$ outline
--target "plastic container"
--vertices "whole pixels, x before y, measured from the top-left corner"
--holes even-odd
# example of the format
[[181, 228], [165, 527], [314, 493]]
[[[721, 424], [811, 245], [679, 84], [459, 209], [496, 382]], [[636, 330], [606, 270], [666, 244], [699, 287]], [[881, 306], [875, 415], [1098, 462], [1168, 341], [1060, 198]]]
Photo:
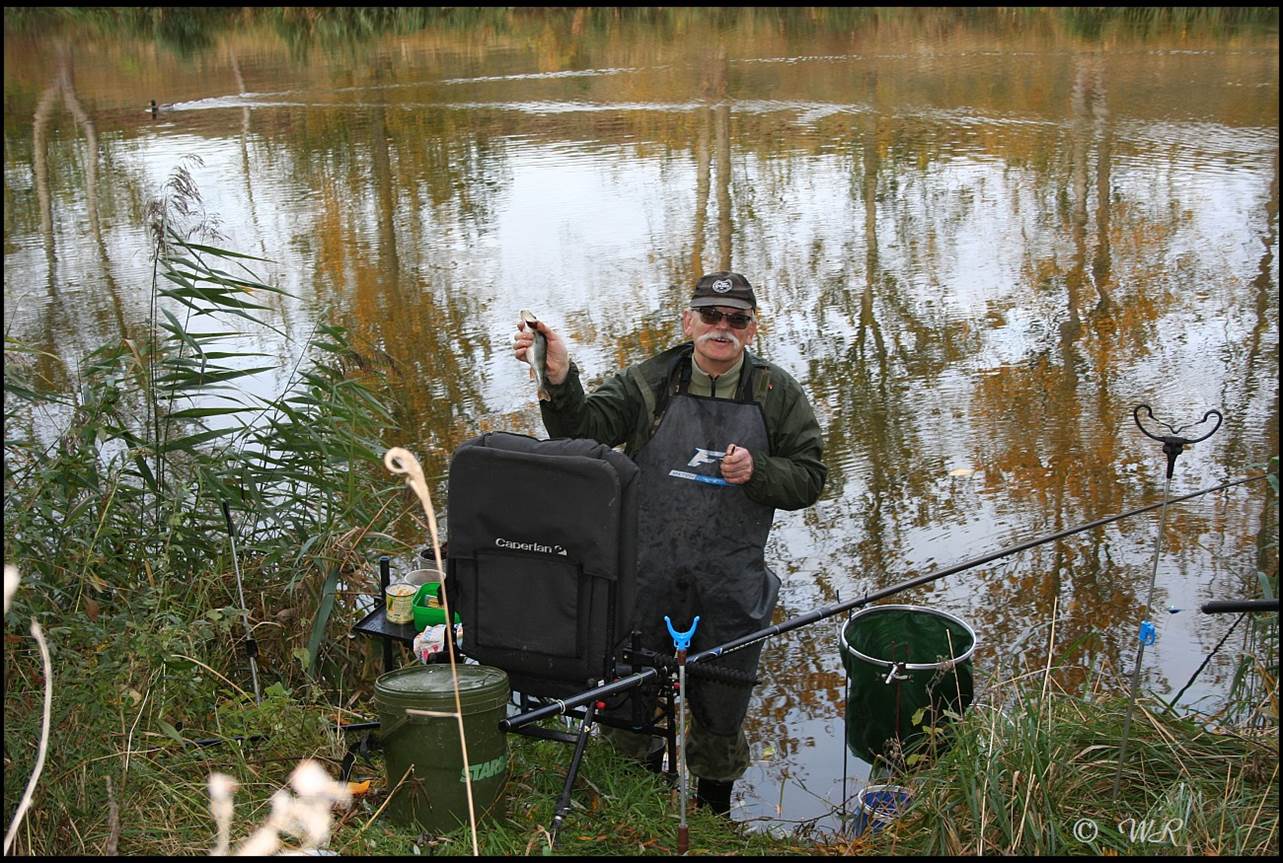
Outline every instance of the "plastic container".
[[[380, 676], [375, 684], [375, 700], [381, 724], [380, 735], [385, 756], [389, 792], [393, 794], [385, 812], [391, 820], [438, 834], [447, 832], [468, 821], [467, 793], [450, 665], [444, 664], [412, 666]], [[498, 728], [510, 696], [507, 673], [489, 666], [456, 665], [474, 807], [478, 819], [496, 805], [507, 778], [508, 754], [505, 735]], [[405, 713], [407, 708], [449, 715], [417, 716]]]
[[912, 802], [912, 792], [906, 787], [895, 785], [870, 785], [860, 791], [856, 799], [856, 810], [852, 827], [853, 835], [858, 836], [868, 832], [876, 832], [893, 821], [896, 816], [904, 812]]
[[434, 583], [439, 583], [443, 581], [441, 571], [433, 567], [412, 570], [406, 573], [403, 577], [406, 582], [412, 584], [417, 588], [425, 584]]
[[[439, 603], [440, 584], [436, 582], [429, 582], [419, 587], [414, 598], [413, 609], [413, 619], [416, 629], [421, 631], [427, 626], [445, 623], [445, 612]], [[456, 624], [461, 622], [460, 615], [456, 611], [452, 615]]]
[[839, 640], [842, 661], [848, 673], [845, 737], [852, 752], [872, 765], [878, 756], [894, 761], [915, 751], [928, 740], [923, 726], [942, 727], [949, 721], [945, 711], [961, 716], [973, 699], [971, 659], [976, 643], [975, 631], [955, 615], [929, 608], [903, 605], [883, 605], [864, 608], [841, 626]]

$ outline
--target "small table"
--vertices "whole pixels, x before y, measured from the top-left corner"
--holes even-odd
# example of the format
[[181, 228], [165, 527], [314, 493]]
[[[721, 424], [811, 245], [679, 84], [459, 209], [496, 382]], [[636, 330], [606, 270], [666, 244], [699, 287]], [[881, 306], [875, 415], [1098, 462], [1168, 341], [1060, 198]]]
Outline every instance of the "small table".
[[392, 671], [394, 666], [393, 642], [400, 642], [412, 647], [417, 631], [412, 623], [404, 624], [388, 622], [384, 601], [380, 601], [373, 611], [352, 627], [354, 631], [360, 634], [381, 639], [382, 643], [385, 672]]
[[388, 621], [386, 611], [386, 590], [390, 582], [390, 559], [386, 555], [379, 559], [380, 579], [379, 597], [373, 610], [353, 626], [353, 632], [382, 640], [382, 645], [385, 673], [394, 669], [393, 643], [400, 642], [411, 647], [418, 632], [413, 623], [398, 624]]

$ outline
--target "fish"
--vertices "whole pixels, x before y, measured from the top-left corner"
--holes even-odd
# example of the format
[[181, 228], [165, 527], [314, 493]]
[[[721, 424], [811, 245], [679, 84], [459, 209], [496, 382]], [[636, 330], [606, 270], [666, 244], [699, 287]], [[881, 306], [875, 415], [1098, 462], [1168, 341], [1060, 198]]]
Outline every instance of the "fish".
[[534, 340], [527, 352], [527, 359], [531, 367], [531, 379], [537, 381], [537, 396], [540, 401], [550, 401], [551, 397], [548, 387], [547, 369], [546, 365], [547, 357], [547, 338], [537, 327], [538, 319], [529, 309], [522, 309], [519, 314], [521, 319], [534, 336]]

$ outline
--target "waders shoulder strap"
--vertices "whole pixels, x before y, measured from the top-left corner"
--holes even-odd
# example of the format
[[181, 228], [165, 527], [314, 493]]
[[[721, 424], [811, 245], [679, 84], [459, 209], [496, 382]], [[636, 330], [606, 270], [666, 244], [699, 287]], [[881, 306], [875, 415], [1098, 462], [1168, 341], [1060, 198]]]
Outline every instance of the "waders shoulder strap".
[[645, 416], [651, 417], [652, 431], [654, 419], [659, 413], [657, 396], [655, 391], [642, 374], [637, 366], [630, 368], [628, 373], [639, 390], [643, 401], [643, 410]]
[[[692, 374], [689, 352], [681, 352], [675, 365], [666, 375], [662, 386], [656, 387], [648, 384], [640, 371], [635, 366], [630, 372], [642, 395], [644, 409], [650, 421], [648, 438], [654, 434], [673, 396], [688, 391]], [[770, 372], [768, 367], [756, 365], [746, 352], [737, 391], [736, 401], [762, 404], [770, 387]]]
[[765, 398], [767, 393], [770, 388], [770, 372], [768, 367], [755, 367], [753, 371], [752, 384], [751, 391], [752, 393], [750, 401], [760, 404], [764, 404]]
[[662, 384], [658, 388], [647, 382], [643, 374], [635, 366], [632, 370], [635, 382], [641, 391], [646, 412], [650, 419], [647, 439], [653, 436], [673, 396], [688, 390], [691, 377], [690, 351], [680, 351], [673, 366], [666, 370]]

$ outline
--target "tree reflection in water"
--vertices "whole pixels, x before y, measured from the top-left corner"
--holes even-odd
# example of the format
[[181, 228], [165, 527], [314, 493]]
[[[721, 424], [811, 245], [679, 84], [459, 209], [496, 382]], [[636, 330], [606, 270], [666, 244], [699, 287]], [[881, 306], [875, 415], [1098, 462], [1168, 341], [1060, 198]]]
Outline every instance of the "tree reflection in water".
[[[1276, 10], [727, 9], [485, 9], [263, 10], [175, 17], [161, 10], [6, 13], [6, 327], [68, 359], [134, 331], [148, 310], [143, 202], [183, 155], [198, 151], [206, 167], [195, 176], [231, 247], [258, 251], [296, 299], [283, 305], [281, 357], [292, 358], [320, 315], [349, 323], [358, 345], [352, 366], [386, 371], [396, 397], [398, 427], [386, 441], [415, 448], [429, 477], [441, 477], [456, 444], [485, 429], [542, 432], [528, 379], [507, 348], [519, 307], [558, 322], [589, 382], [677, 340], [677, 314], [700, 271], [736, 268], [760, 286], [764, 322], [755, 349], [792, 372], [810, 392], [825, 430], [830, 483], [816, 508], [779, 515], [769, 552], [785, 581], [781, 617], [929, 572], [1008, 543], [1139, 506], [1160, 494], [1161, 456], [1130, 428], [1130, 408], [1142, 401], [1178, 422], [1219, 406], [1226, 428], [1179, 465], [1174, 492], [1244, 474], [1278, 450], [1278, 207], [1277, 14]], [[902, 597], [955, 612], [978, 630], [978, 683], [1045, 660], [1046, 628], [1055, 607], [1066, 684], [1119, 670], [1134, 633], [1157, 522], [1142, 517], [1015, 556]], [[747, 814], [773, 815], [783, 787], [784, 818], [811, 818], [839, 788], [843, 678], [831, 625], [770, 644], [752, 720], [758, 758]], [[1277, 572], [1277, 517], [1258, 491], [1243, 489], [1182, 505], [1169, 516], [1158, 601], [1189, 609], [1205, 598], [1253, 593], [1256, 571]], [[1181, 614], [1167, 620], [1148, 684], [1167, 692], [1229, 624]], [[1224, 689], [1223, 673], [1204, 676], [1187, 699], [1213, 698]], [[175, 107], [153, 121], [141, 108], [151, 97]]]

